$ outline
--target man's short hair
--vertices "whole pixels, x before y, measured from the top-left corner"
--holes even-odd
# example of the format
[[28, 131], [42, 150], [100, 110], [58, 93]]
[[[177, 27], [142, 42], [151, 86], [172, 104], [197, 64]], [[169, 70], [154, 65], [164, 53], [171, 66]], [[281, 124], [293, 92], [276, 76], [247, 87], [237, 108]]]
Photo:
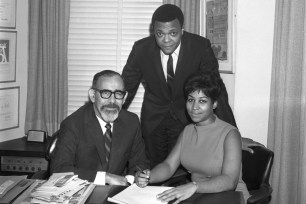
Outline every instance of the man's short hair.
[[184, 17], [183, 13], [180, 8], [175, 5], [171, 4], [165, 4], [157, 8], [153, 14], [152, 19], [152, 25], [154, 26], [155, 21], [164, 22], [168, 22], [178, 19], [179, 23], [180, 23], [181, 27], [183, 27], [184, 21]]
[[93, 78], [92, 84], [92, 88], [96, 88], [97, 82], [98, 81], [100, 77], [109, 77], [118, 76], [124, 81], [122, 77], [119, 73], [112, 70], [103, 70], [103, 71], [96, 73]]

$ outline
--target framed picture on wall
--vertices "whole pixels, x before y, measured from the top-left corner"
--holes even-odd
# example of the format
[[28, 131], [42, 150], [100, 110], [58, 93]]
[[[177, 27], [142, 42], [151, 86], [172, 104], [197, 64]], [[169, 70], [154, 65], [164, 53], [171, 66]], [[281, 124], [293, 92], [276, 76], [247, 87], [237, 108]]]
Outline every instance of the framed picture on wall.
[[0, 91], [0, 131], [1, 131], [14, 128], [18, 128], [19, 126], [19, 87], [10, 87], [8, 88], [1, 88]]
[[16, 42], [17, 32], [15, 31], [0, 31], [0, 83], [3, 82], [12, 82], [16, 81]]
[[210, 40], [214, 53], [219, 63], [219, 68], [220, 72], [227, 73], [234, 73], [234, 63], [235, 51], [234, 47], [235, 37], [234, 33], [235, 31], [236, 20], [235, 15], [235, 0], [205, 0], [202, 6], [202, 15], [201, 19], [205, 22], [202, 23], [201, 35], [204, 36]]
[[0, 28], [9, 28], [13, 29], [16, 28], [16, 0], [0, 0]]

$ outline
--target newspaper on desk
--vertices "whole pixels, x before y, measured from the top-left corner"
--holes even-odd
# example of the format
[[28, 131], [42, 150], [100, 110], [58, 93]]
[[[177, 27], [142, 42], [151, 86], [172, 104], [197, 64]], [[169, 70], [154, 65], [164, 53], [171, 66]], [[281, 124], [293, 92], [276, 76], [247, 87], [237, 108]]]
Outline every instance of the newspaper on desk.
[[84, 203], [96, 185], [85, 180], [80, 179], [77, 175], [73, 175], [73, 173], [56, 173], [51, 176], [48, 181], [44, 183], [31, 192], [31, 203], [38, 203], [42, 204], [47, 203], [53, 203], [74, 204], [80, 204]]

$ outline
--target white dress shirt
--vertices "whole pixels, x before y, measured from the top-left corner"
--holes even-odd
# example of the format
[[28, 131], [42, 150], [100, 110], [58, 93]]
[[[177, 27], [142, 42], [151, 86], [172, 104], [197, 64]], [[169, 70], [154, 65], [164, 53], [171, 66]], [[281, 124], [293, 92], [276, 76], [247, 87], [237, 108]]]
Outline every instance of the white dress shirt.
[[[161, 60], [162, 65], [164, 74], [167, 81], [167, 64], [169, 56], [170, 55], [165, 55], [162, 50], [160, 50]], [[178, 58], [181, 44], [179, 44], [179, 45], [173, 53], [171, 54], [173, 59], [173, 68], [174, 74], [175, 74]]]

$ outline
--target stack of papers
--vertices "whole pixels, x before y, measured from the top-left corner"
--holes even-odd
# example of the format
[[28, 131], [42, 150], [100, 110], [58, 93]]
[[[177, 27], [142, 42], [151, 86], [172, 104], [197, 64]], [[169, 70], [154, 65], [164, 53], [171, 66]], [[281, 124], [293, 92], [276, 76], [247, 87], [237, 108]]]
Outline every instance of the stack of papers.
[[9, 191], [14, 187], [21, 181], [27, 178], [27, 176], [0, 176], [0, 198], [3, 198], [6, 194]]
[[79, 179], [77, 175], [73, 175], [73, 173], [56, 173], [51, 176], [48, 181], [44, 183], [31, 192], [31, 203], [42, 203], [40, 204], [49, 203], [55, 203], [76, 204], [80, 204], [84, 203], [93, 190], [95, 186], [94, 184], [89, 182], [85, 180]]
[[39, 186], [43, 184], [41, 183], [47, 182], [44, 180], [33, 180], [31, 179], [33, 182], [25, 191], [14, 200], [12, 204], [34, 204], [32, 203], [31, 203], [31, 199], [30, 195], [34, 190], [35, 189]]
[[112, 197], [108, 197], [108, 201], [119, 204], [165, 204], [158, 200], [157, 199], [157, 195], [169, 189], [173, 188], [174, 187], [156, 186], [147, 186], [143, 188], [138, 187], [136, 184], [133, 184], [116, 195]]
[[0, 203], [2, 204], [6, 204], [10, 203], [15, 199], [26, 189], [33, 183], [33, 180], [25, 179], [27, 178], [26, 174], [25, 176], [0, 176]]

